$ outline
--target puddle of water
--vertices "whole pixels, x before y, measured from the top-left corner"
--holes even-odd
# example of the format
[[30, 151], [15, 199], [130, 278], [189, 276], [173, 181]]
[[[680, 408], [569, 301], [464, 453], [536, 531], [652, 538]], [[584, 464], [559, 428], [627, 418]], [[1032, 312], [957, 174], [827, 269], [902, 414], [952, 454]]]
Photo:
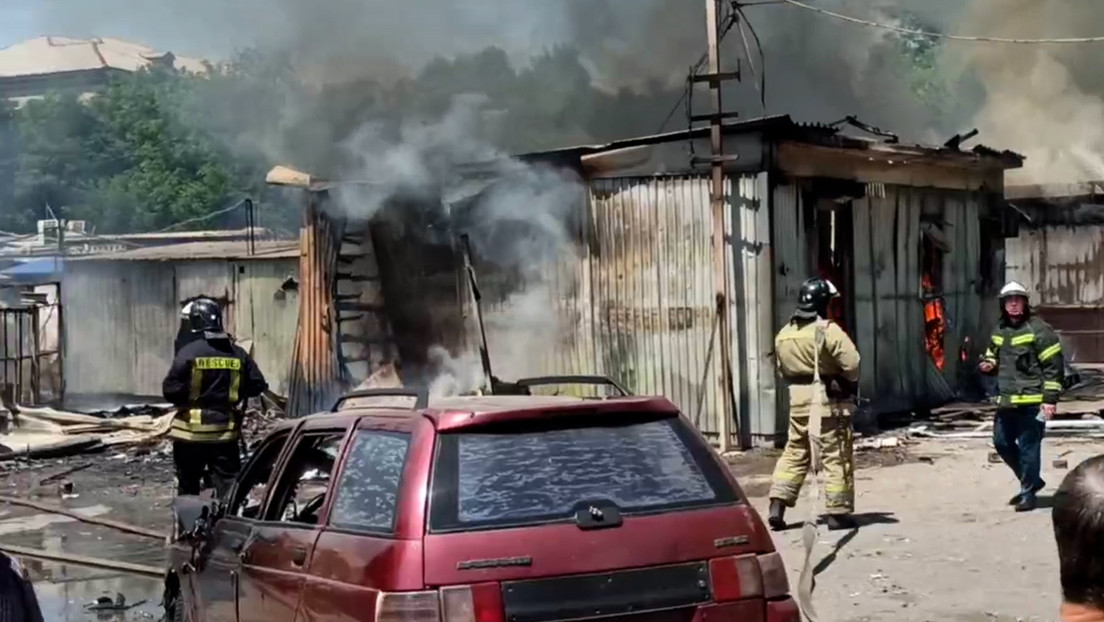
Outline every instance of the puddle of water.
[[[42, 608], [44, 621], [53, 622], [81, 622], [88, 621], [111, 622], [160, 620], [163, 612], [161, 605], [163, 586], [160, 580], [111, 571], [26, 558], [20, 558], [21, 562], [27, 570]], [[14, 530], [4, 536], [5, 543], [44, 550], [163, 567], [165, 556], [164, 545], [157, 541], [130, 536], [73, 522], [49, 522], [36, 531]], [[114, 601], [117, 594], [122, 594], [128, 606], [146, 601], [123, 612], [106, 612], [90, 611], [87, 607], [101, 597], [107, 597]], [[85, 511], [92, 513], [100, 512], [95, 506]], [[24, 518], [35, 522], [35, 516]]]
[[[163, 611], [161, 607], [162, 585], [158, 580], [128, 575], [121, 575], [60, 564], [47, 563], [43, 564], [24, 559], [29, 571], [43, 615], [43, 619], [50, 622], [119, 621], [152, 621], [161, 619]], [[146, 601], [124, 612], [99, 612], [87, 610], [88, 605], [105, 596], [114, 600], [119, 593], [123, 594], [128, 605]]]

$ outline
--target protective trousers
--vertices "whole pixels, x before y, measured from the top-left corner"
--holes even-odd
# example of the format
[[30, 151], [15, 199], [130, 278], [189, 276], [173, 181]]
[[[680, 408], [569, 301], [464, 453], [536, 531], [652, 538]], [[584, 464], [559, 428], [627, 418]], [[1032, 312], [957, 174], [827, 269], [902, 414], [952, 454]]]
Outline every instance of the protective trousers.
[[205, 474], [209, 477], [218, 498], [223, 498], [228, 494], [241, 467], [238, 441], [214, 442], [195, 442], [176, 440], [173, 444], [173, 455], [177, 481], [177, 495], [199, 495], [202, 490], [202, 481]]
[[[854, 481], [853, 438], [850, 407], [832, 406], [832, 415], [822, 419], [822, 451], [821, 455], [824, 476], [825, 510], [828, 514], [851, 514], [854, 510]], [[794, 507], [811, 466], [810, 439], [808, 429], [809, 415], [799, 415], [790, 417], [787, 443], [774, 471], [769, 497], [783, 502], [787, 507]]]

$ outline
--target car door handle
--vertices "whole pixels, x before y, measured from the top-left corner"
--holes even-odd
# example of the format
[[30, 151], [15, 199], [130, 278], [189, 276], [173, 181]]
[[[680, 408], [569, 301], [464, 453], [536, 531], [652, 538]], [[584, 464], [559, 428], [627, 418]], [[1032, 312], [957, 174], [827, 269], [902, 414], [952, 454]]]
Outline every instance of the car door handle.
[[302, 567], [305, 563], [307, 556], [307, 550], [303, 547], [296, 547], [292, 549], [292, 555], [291, 560], [292, 564], [298, 567]]

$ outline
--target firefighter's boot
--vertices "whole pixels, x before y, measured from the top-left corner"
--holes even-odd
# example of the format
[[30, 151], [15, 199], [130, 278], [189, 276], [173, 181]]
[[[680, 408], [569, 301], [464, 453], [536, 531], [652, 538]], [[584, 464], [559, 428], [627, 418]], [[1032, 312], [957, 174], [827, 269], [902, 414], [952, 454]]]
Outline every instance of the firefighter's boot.
[[858, 525], [853, 516], [849, 514], [832, 514], [827, 516], [826, 522], [829, 531], [850, 530], [858, 529]]
[[783, 501], [776, 499], [771, 499], [770, 504], [768, 520], [768, 524], [773, 531], [783, 531], [788, 527], [784, 517], [786, 507]]

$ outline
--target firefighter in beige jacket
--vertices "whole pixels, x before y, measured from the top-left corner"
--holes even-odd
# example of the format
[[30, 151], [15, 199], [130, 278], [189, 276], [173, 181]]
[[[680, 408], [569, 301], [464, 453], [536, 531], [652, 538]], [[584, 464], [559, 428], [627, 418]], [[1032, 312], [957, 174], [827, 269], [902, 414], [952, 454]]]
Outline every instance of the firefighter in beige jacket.
[[[855, 384], [858, 380], [860, 357], [855, 345], [839, 325], [827, 319], [828, 304], [839, 293], [830, 281], [814, 277], [802, 284], [796, 313], [776, 336], [775, 351], [778, 370], [788, 386], [790, 420], [787, 443], [774, 471], [770, 499], [769, 523], [774, 531], [785, 529], [784, 509], [795, 504], [811, 464], [809, 421], [814, 399], [822, 399], [821, 456], [825, 482], [825, 503], [829, 529], [849, 529], [855, 527], [852, 515], [854, 508], [853, 451], [851, 419], [855, 402]], [[815, 390], [814, 361], [819, 361], [819, 375], [824, 391]], [[823, 330], [823, 342], [817, 355], [817, 329]]]

